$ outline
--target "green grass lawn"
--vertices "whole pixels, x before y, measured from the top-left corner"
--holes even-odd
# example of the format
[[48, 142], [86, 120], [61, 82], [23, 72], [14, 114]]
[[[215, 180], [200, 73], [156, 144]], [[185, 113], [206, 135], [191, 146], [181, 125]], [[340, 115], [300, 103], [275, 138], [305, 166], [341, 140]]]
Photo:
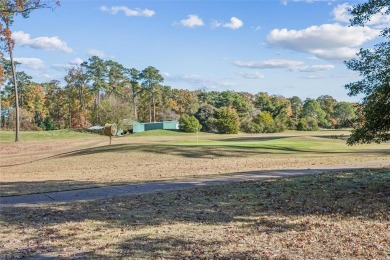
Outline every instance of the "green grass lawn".
[[65, 130], [43, 132], [21, 132], [21, 142], [14, 144], [12, 132], [0, 132], [2, 142], [5, 136], [8, 141], [0, 143], [0, 169], [1, 173], [0, 186], [0, 196], [16, 195], [77, 189], [138, 182], [155, 181], [226, 174], [233, 174], [251, 172], [262, 170], [321, 168], [327, 165], [348, 165], [373, 161], [387, 163], [390, 154], [389, 143], [358, 146], [347, 146], [344, 139], [333, 139], [335, 134], [346, 133], [339, 131], [327, 131], [305, 132], [288, 131], [284, 133], [251, 135], [247, 134], [223, 135], [204, 133], [186, 133], [163, 130], [156, 130], [143, 133], [114, 138], [112, 145], [108, 145], [108, 137]]
[[268, 154], [276, 154], [291, 153], [305, 155], [309, 154], [314, 155], [318, 154], [322, 156], [327, 155], [334, 155], [346, 153], [362, 153], [369, 152], [374, 150], [381, 151], [381, 153], [390, 154], [390, 145], [385, 143], [380, 145], [373, 144], [362, 146], [347, 146], [345, 139], [334, 139], [328, 136], [323, 136], [309, 135], [313, 133], [307, 133], [307, 136], [264, 136], [259, 135], [251, 137], [238, 137], [219, 139], [205, 140], [201, 139], [197, 141], [192, 138], [190, 140], [180, 141], [173, 141], [168, 144], [180, 147], [200, 147], [209, 148], [213, 147], [218, 148], [231, 148], [251, 151], [255, 150], [260, 151], [262, 150]]
[[[71, 130], [63, 129], [62, 130], [44, 131], [20, 131], [20, 141], [28, 141], [47, 140], [51, 140], [72, 139], [81, 139], [94, 138], [100, 135], [75, 131]], [[0, 142], [11, 142], [15, 140], [15, 131], [0, 131]]]

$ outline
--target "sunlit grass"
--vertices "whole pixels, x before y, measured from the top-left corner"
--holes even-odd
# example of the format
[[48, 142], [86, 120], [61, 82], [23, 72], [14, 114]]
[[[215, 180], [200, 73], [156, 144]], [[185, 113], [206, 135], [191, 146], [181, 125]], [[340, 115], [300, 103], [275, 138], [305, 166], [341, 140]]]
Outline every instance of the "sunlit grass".
[[[73, 139], [80, 139], [95, 138], [99, 135], [74, 131], [73, 130], [61, 129], [63, 130], [43, 131], [20, 131], [20, 141], [27, 141], [48, 140], [52, 140]], [[0, 131], [0, 142], [11, 142], [15, 140], [15, 131]]]
[[335, 154], [343, 152], [356, 152], [363, 151], [367, 149], [373, 149], [384, 148], [386, 144], [379, 146], [376, 144], [361, 146], [348, 146], [344, 139], [338, 139], [326, 138], [318, 136], [295, 136], [291, 137], [269, 136], [263, 139], [260, 134], [251, 138], [247, 138], [243, 141], [238, 138], [226, 139], [216, 140], [218, 139], [205, 140], [201, 139], [197, 140], [193, 137], [187, 140], [170, 142], [169, 144], [184, 147], [208, 147], [231, 148], [246, 149], [267, 150], [268, 153], [272, 153], [273, 150], [276, 153], [284, 152], [289, 153], [312, 152], [326, 154], [331, 153]]

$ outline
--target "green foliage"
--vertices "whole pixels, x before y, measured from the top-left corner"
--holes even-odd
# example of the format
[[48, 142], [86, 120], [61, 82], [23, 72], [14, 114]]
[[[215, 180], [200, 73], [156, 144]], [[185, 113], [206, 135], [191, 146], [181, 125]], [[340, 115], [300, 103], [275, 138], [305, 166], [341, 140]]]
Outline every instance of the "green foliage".
[[217, 109], [213, 106], [209, 104], [203, 104], [198, 110], [195, 114], [195, 116], [198, 120], [202, 126], [202, 130], [206, 132], [212, 132], [216, 131], [216, 130], [213, 125], [212, 121], [214, 120], [214, 116], [216, 112]]
[[319, 129], [318, 124], [318, 122], [316, 118], [311, 117], [307, 116], [308, 117], [301, 118], [297, 126], [297, 130], [302, 131], [315, 131]]
[[247, 120], [243, 120], [240, 125], [240, 131], [247, 133], [262, 133], [263, 131], [263, 127], [261, 125], [257, 124], [251, 120], [245, 119]]
[[365, 106], [363, 108], [363, 112], [365, 116], [365, 120], [362, 125], [357, 126], [352, 132], [352, 134], [347, 141], [348, 144], [351, 145], [359, 143], [369, 143], [374, 142], [378, 143], [385, 142], [390, 140], [390, 86], [384, 86], [383, 88], [378, 88], [370, 95], [365, 98], [364, 101]]
[[239, 128], [240, 124], [239, 117], [237, 113], [233, 108], [224, 107], [219, 109], [216, 112], [216, 116], [214, 122], [213, 122], [219, 134], [236, 134], [239, 132]]
[[328, 126], [328, 123], [326, 119], [326, 113], [322, 109], [319, 102], [313, 99], [306, 99], [305, 101], [302, 109], [301, 116], [303, 118], [313, 118], [318, 124], [319, 125], [323, 127]]
[[[350, 70], [359, 72], [362, 78], [361, 80], [348, 84], [345, 86], [349, 91], [349, 95], [354, 96], [360, 94], [366, 95], [362, 102], [363, 110], [360, 120], [362, 123], [356, 126], [347, 142], [349, 145], [374, 142], [380, 143], [390, 140], [390, 44], [390, 27], [385, 27], [380, 34], [383, 36], [384, 41], [369, 49], [361, 49], [356, 58], [350, 60], [344, 63]], [[369, 0], [368, 2], [356, 5], [352, 8], [351, 13], [353, 17], [351, 20], [351, 25], [357, 25], [364, 26], [375, 15], [379, 13], [386, 16], [390, 16], [390, 1], [386, 0], [377, 1], [373, 0]]]
[[327, 126], [330, 126], [332, 122], [332, 115], [334, 111], [334, 108], [337, 103], [337, 99], [336, 101], [332, 96], [328, 95], [323, 95], [318, 98], [315, 100], [319, 102], [321, 108], [325, 113], [326, 114], [325, 117], [327, 122], [326, 123]]
[[130, 118], [131, 118], [132, 114], [131, 107], [127, 105], [129, 104], [124, 103], [118, 98], [114, 96], [109, 97], [109, 98], [102, 100], [97, 110], [97, 112], [99, 115], [99, 120], [94, 123], [97, 124], [104, 125], [107, 123], [113, 123], [117, 124], [118, 128], [122, 128], [123, 126], [123, 119]]
[[335, 122], [336, 127], [340, 128], [341, 127], [351, 127], [356, 118], [356, 109], [352, 103], [344, 102], [340, 102], [335, 105], [334, 110], [332, 115], [335, 121], [334, 124]]
[[179, 129], [185, 132], [192, 133], [198, 132], [202, 127], [202, 126], [199, 122], [194, 116], [185, 114], [181, 116], [179, 120]]
[[275, 122], [270, 112], [264, 111], [266, 112], [261, 112], [254, 120], [255, 123], [259, 125], [262, 130], [263, 133], [271, 133], [275, 132]]
[[235, 109], [239, 116], [239, 117], [243, 117], [248, 116], [253, 107], [243, 96], [238, 93], [231, 91], [222, 91], [215, 99], [215, 105], [217, 108], [226, 107], [231, 107]]
[[48, 116], [48, 118], [47, 116], [43, 122], [43, 127], [42, 129], [47, 131], [56, 130], [57, 130], [57, 128], [54, 122], [50, 116]]

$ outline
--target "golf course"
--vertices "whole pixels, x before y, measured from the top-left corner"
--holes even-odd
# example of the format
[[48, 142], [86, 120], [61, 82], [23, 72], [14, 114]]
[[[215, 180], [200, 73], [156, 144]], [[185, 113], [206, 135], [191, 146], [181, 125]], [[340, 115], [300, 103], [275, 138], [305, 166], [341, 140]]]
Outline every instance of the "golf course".
[[[388, 143], [359, 146], [347, 146], [345, 141], [349, 131], [326, 130], [311, 132], [290, 131], [273, 134], [254, 134], [222, 135], [203, 133], [191, 134], [174, 131], [160, 130], [114, 138], [110, 146], [108, 137], [65, 130], [43, 132], [22, 132], [23, 143], [12, 143], [12, 132], [1, 132], [0, 154], [1, 186], [0, 199], [30, 194], [44, 194], [50, 192], [76, 190], [132, 184], [147, 184], [213, 177], [226, 178], [236, 175], [256, 175], [262, 171], [324, 169], [324, 173], [297, 177], [269, 178], [247, 181], [235, 181], [217, 185], [172, 191], [163, 191], [115, 197], [39, 204], [2, 205], [1, 210], [1, 242], [0, 253], [6, 259], [30, 256], [68, 258], [126, 258], [136, 259], [205, 258], [242, 259], [249, 258], [282, 259], [346, 258], [363, 259], [371, 258], [382, 259], [389, 257], [390, 247], [389, 225], [390, 147]], [[368, 164], [367, 169], [346, 170], [342, 167]], [[326, 171], [333, 165], [332, 173]]]

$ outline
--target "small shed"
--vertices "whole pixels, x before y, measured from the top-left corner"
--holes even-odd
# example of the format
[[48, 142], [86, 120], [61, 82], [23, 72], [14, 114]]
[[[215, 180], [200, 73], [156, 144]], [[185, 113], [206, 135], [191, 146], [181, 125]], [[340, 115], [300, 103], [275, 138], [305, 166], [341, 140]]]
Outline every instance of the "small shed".
[[144, 132], [145, 130], [145, 125], [142, 123], [136, 122], [138, 123], [133, 124], [133, 129], [132, 127], [133, 133], [135, 133]]
[[132, 133], [137, 133], [152, 130], [164, 129], [167, 130], [178, 130], [179, 128], [179, 121], [175, 120], [171, 121], [155, 122], [147, 123], [141, 123], [133, 120], [127, 119], [124, 120], [124, 125], [128, 126], [128, 129], [132, 131]]
[[175, 120], [171, 121], [163, 121], [163, 129], [170, 130], [178, 130], [179, 128], [179, 121]]

